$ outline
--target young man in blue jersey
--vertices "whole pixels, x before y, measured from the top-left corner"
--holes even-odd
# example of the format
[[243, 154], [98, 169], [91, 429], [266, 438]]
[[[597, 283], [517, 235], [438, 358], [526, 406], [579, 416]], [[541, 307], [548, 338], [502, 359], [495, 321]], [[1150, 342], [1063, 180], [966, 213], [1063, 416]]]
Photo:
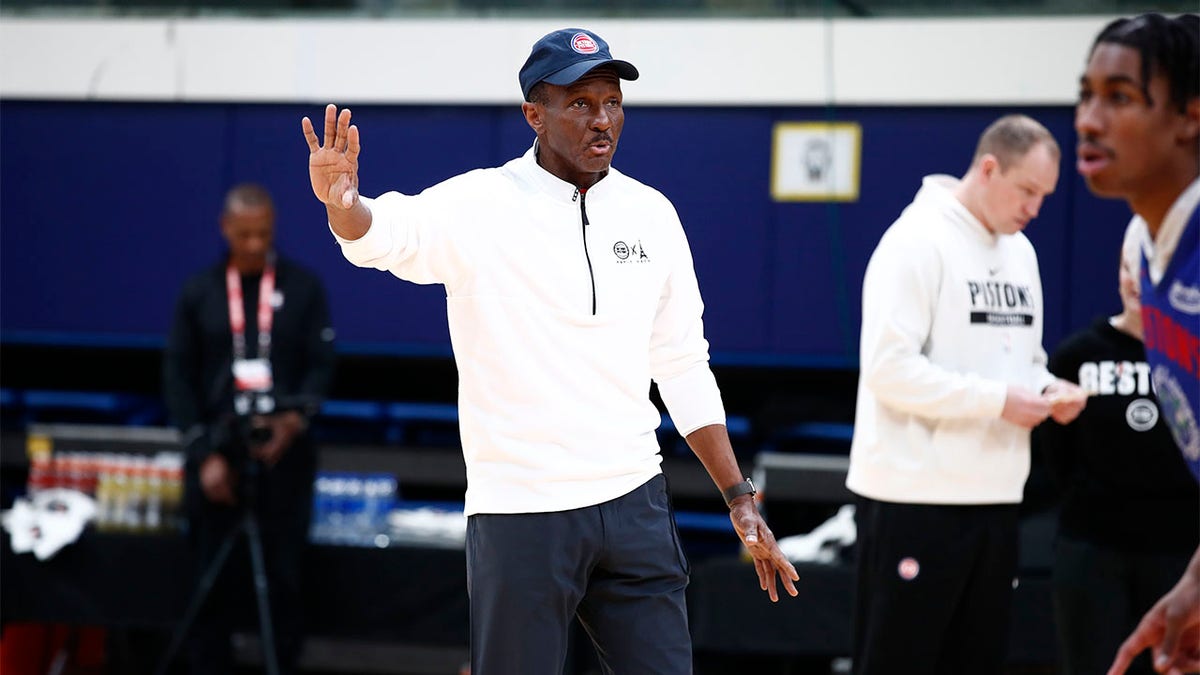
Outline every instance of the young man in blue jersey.
[[[1152, 241], [1144, 249], [1141, 273], [1141, 298], [1146, 350], [1160, 407], [1191, 470], [1200, 479], [1200, 198], [1200, 19], [1194, 13], [1171, 18], [1152, 13], [1113, 21], [1097, 35], [1081, 78], [1075, 125], [1079, 137], [1077, 168], [1095, 195], [1124, 199], [1151, 234]], [[1200, 554], [1198, 550], [1181, 579], [1147, 614], [1118, 651], [1109, 675], [1123, 674], [1136, 654], [1152, 647], [1155, 669], [1166, 674], [1200, 671]]]

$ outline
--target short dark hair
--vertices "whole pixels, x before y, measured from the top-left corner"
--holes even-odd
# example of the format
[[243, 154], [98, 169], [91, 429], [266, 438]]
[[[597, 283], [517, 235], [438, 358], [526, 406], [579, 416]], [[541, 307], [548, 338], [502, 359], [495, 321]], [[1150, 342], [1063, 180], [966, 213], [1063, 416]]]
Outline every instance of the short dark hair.
[[531, 103], [545, 103], [546, 84], [543, 80], [533, 85], [530, 89], [528, 94], [527, 101]]
[[989, 154], [995, 157], [1002, 171], [1006, 171], [1009, 167], [1018, 162], [1036, 145], [1041, 144], [1045, 145], [1054, 159], [1058, 160], [1061, 156], [1061, 151], [1053, 135], [1040, 123], [1028, 116], [1017, 114], [1011, 114], [1000, 118], [987, 127], [980, 137], [972, 163], [978, 162], [981, 157]]
[[239, 207], [264, 207], [274, 211], [272, 198], [266, 188], [259, 184], [246, 182], [236, 185], [227, 192], [224, 201], [223, 213], [228, 213]]
[[1142, 14], [1132, 18], [1122, 18], [1112, 21], [1098, 34], [1089, 53], [1089, 57], [1101, 43], [1117, 44], [1137, 50], [1141, 56], [1142, 88], [1149, 104], [1154, 105], [1148, 90], [1148, 84], [1154, 74], [1161, 73], [1168, 79], [1170, 100], [1181, 112], [1185, 111], [1188, 102], [1200, 96], [1200, 17], [1196, 14], [1183, 14], [1171, 19], [1154, 12]]

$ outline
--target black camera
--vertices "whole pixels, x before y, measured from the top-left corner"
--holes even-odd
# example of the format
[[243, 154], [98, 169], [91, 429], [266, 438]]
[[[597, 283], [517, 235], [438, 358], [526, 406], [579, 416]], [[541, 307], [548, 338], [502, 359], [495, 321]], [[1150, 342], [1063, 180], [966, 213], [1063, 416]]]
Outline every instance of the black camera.
[[252, 420], [244, 420], [247, 428], [244, 429], [242, 435], [248, 444], [253, 445], [261, 445], [270, 440], [273, 434], [272, 428], [268, 425], [261, 423], [256, 423]]
[[270, 392], [258, 391], [242, 391], [236, 393], [234, 401], [235, 421], [239, 439], [247, 445], [261, 445], [270, 440], [273, 434], [273, 428], [262, 418], [275, 411], [275, 401]]

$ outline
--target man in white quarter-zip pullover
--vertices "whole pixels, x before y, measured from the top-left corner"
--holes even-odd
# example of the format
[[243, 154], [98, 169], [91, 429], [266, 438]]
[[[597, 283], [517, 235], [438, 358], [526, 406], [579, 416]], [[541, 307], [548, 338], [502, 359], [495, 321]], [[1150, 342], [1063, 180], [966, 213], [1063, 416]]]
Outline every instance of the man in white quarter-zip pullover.
[[562, 29], [538, 39], [518, 76], [525, 100], [521, 110], [537, 138], [530, 151], [500, 167], [467, 172], [412, 196], [391, 192], [372, 200], [358, 195], [359, 135], [348, 110], [326, 107], [322, 142], [307, 117], [301, 122], [310, 151], [310, 175], [315, 195], [325, 204], [331, 228], [348, 261], [418, 283], [439, 283], [446, 286], [450, 332], [460, 379], [459, 418], [467, 475], [467, 561], [471, 622], [471, 659], [473, 675], [562, 673], [570, 622], [576, 615], [594, 642], [606, 672], [680, 674], [692, 672], [685, 599], [688, 568], [675, 527], [655, 433], [660, 417], [648, 394], [652, 379], [680, 431], [725, 497], [735, 529], [753, 557], [761, 588], [777, 601], [777, 578], [794, 597], [796, 575], [754, 505], [754, 487], [739, 469], [728, 437], [720, 394], [711, 372], [701, 317], [703, 307], [685, 234], [673, 206], [663, 195], [610, 167], [624, 122], [620, 81], [639, 77], [634, 65], [612, 58], [605, 40], [585, 29]]
[[1051, 134], [1032, 118], [1012, 114], [996, 121], [983, 132], [970, 168], [961, 180], [941, 175], [927, 176], [914, 200], [885, 233], [872, 256], [864, 277], [859, 390], [847, 486], [858, 495], [858, 574], [854, 638], [854, 673], [974, 674], [1000, 673], [1004, 662], [1016, 552], [1017, 511], [1030, 465], [1030, 429], [1051, 416], [1064, 425], [1079, 414], [1087, 398], [1079, 387], [1049, 374], [1042, 345], [1043, 315], [1041, 284], [1035, 252], [1022, 232], [1057, 183], [1060, 151]]

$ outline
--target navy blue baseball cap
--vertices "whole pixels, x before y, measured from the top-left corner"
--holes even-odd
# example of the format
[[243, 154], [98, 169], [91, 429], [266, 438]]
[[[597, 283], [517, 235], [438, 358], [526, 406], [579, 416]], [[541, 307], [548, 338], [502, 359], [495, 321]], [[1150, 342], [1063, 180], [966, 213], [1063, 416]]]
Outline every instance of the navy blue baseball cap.
[[604, 65], [612, 66], [619, 77], [626, 80], [636, 80], [639, 76], [638, 70], [631, 64], [625, 61], [613, 59], [607, 43], [593, 32], [576, 28], [568, 28], [555, 31], [541, 38], [534, 45], [530, 55], [518, 74], [524, 99], [528, 101], [530, 91], [536, 83], [543, 82], [563, 86], [571, 84], [595, 68]]

